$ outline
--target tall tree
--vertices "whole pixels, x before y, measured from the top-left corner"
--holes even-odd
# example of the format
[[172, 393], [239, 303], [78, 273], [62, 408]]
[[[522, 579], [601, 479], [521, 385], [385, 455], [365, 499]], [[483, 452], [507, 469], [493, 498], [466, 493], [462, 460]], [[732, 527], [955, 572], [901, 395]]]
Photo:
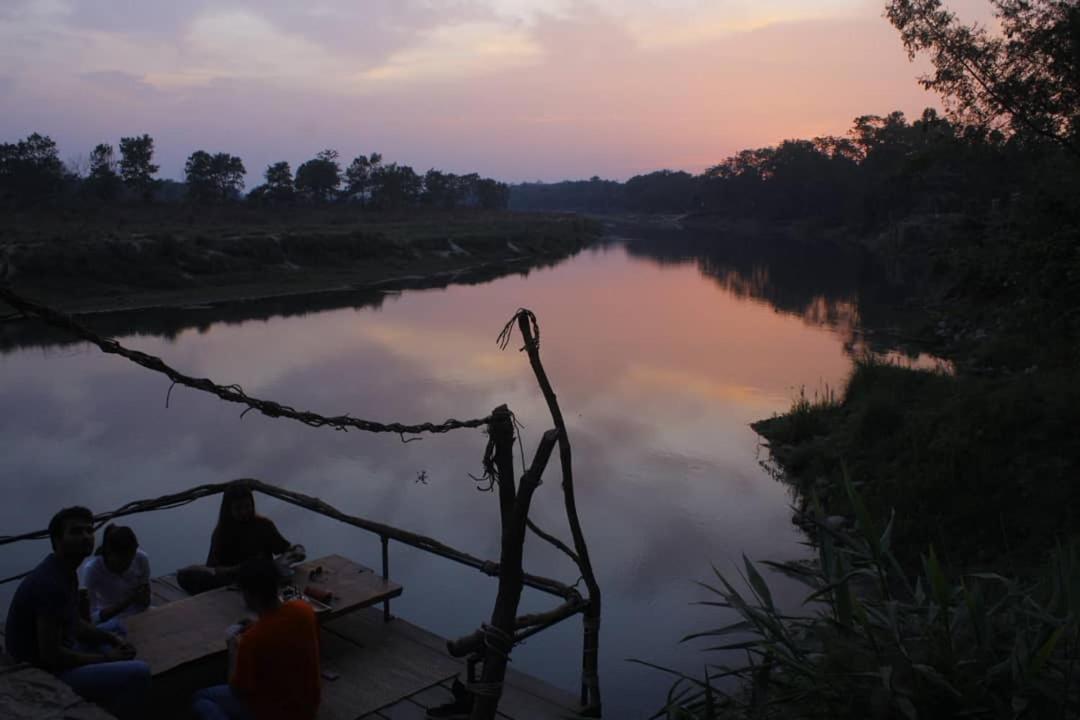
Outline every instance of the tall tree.
[[940, 0], [889, 0], [885, 15], [898, 30], [911, 58], [922, 51], [929, 54], [935, 70], [919, 79], [923, 86], [941, 95], [952, 118], [962, 124], [1014, 132], [1050, 140], [1080, 159], [1080, 5], [1074, 0], [989, 0], [1001, 31], [993, 33], [983, 26], [963, 24]]
[[207, 151], [199, 150], [191, 154], [185, 164], [185, 178], [188, 199], [197, 202], [208, 202], [216, 199], [216, 190], [212, 175], [212, 157]]
[[122, 186], [122, 181], [116, 170], [115, 150], [111, 144], [100, 143], [91, 151], [89, 159], [89, 169], [86, 181], [90, 193], [102, 201], [110, 202], [118, 199]]
[[245, 169], [241, 158], [225, 153], [218, 153], [211, 155], [205, 151], [200, 150], [193, 153], [186, 162], [185, 169], [188, 198], [196, 202], [222, 202], [235, 198], [243, 188]]
[[338, 162], [338, 151], [331, 149], [327, 149], [317, 154], [316, 157], [302, 164], [297, 170], [295, 180], [296, 190], [304, 195], [314, 202], [319, 203], [327, 202], [335, 195], [341, 183], [341, 171]]
[[281, 161], [268, 166], [264, 174], [267, 198], [272, 204], [286, 204], [294, 201], [295, 191], [293, 177], [289, 162]]
[[424, 204], [431, 207], [443, 209], [454, 209], [462, 199], [463, 189], [457, 175], [450, 173], [445, 173], [431, 168], [424, 176], [424, 187], [422, 198]]
[[373, 173], [372, 180], [373, 203], [377, 208], [387, 210], [394, 210], [412, 206], [418, 202], [422, 188], [422, 178], [416, 174], [412, 167], [391, 163], [380, 167]]
[[369, 156], [360, 155], [353, 160], [345, 172], [346, 193], [349, 197], [358, 199], [365, 205], [371, 193], [372, 177], [382, 165], [382, 156], [378, 153], [371, 153]]
[[154, 152], [154, 142], [151, 136], [145, 134], [138, 137], [125, 137], [120, 140], [121, 159], [119, 163], [120, 174], [125, 184], [133, 191], [139, 194], [143, 200], [148, 202], [152, 199], [155, 185], [154, 175], [158, 172], [159, 166], [152, 163]]
[[14, 205], [31, 205], [49, 201], [55, 198], [61, 190], [64, 180], [63, 165], [59, 158], [56, 143], [49, 137], [34, 133], [24, 140], [14, 143], [0, 143], [0, 199]]

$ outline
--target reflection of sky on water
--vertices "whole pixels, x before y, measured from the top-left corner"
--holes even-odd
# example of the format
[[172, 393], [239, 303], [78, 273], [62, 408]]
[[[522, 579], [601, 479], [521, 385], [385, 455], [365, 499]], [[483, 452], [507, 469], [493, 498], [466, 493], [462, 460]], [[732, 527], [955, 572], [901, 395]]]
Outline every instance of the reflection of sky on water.
[[[374, 309], [346, 309], [182, 332], [172, 341], [142, 335], [127, 342], [193, 375], [240, 383], [248, 393], [315, 411], [408, 422], [482, 416], [506, 402], [523, 422], [527, 454], [550, 422], [516, 337], [507, 351], [498, 351], [494, 336], [518, 306], [531, 307], [540, 319], [542, 354], [570, 425], [580, 512], [605, 596], [602, 645], [605, 700], [611, 717], [635, 717], [659, 704], [669, 680], [655, 672], [623, 661], [631, 656], [698, 671], [705, 658], [676, 642], [683, 634], [724, 623], [718, 611], [688, 604], [704, 597], [693, 581], [710, 579], [710, 563], [728, 570], [743, 552], [754, 558], [792, 558], [804, 552], [791, 525], [786, 490], [761, 471], [751, 421], [785, 410], [799, 387], [839, 386], [850, 365], [838, 335], [750, 299], [737, 297], [689, 264], [658, 265], [614, 247], [585, 253], [560, 266], [477, 286], [406, 292]], [[0, 478], [7, 500], [0, 508], [1, 534], [37, 529], [60, 504], [83, 503], [99, 510], [207, 482], [249, 475], [319, 496], [344, 510], [427, 534], [483, 557], [498, 557], [496, 497], [473, 489], [486, 437], [480, 431], [461, 431], [405, 444], [396, 436], [338, 433], [265, 418], [184, 388], [174, 388], [166, 410], [167, 379], [79, 346], [53, 350], [27, 349], [0, 356]], [[489, 614], [496, 583], [476, 573], [396, 545], [391, 554], [392, 574], [407, 587], [394, 611], [445, 636], [472, 630]], [[205, 501], [185, 508], [131, 519], [158, 573], [204, 557], [217, 502]], [[312, 553], [341, 552], [376, 566], [378, 539], [264, 499], [259, 506]], [[580, 623], [573, 621], [530, 640], [515, 656], [515, 666], [573, 690], [580, 665]], [[533, 517], [543, 527], [568, 539], [555, 463], [534, 501]], [[575, 577], [561, 556], [529, 537], [526, 569], [573, 582]], [[19, 572], [45, 551], [43, 542], [0, 552], [0, 574]], [[528, 591], [523, 604], [529, 610], [550, 606], [551, 600]], [[415, 482], [423, 470], [429, 484]]]

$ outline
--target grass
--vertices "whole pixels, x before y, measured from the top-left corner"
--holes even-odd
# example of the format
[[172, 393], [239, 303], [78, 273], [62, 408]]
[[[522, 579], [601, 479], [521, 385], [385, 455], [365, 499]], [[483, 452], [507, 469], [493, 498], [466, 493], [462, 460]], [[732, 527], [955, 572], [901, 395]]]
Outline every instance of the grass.
[[[1058, 546], [1036, 577], [1018, 579], [992, 573], [948, 574], [932, 545], [922, 554], [918, 572], [906, 572], [893, 552], [891, 535], [900, 517], [892, 515], [886, 524], [870, 514], [853, 484], [845, 479], [843, 487], [858, 515], [849, 532], [829, 526], [819, 503], [813, 506], [814, 536], [819, 553], [816, 565], [763, 563], [809, 587], [807, 601], [815, 611], [792, 616], [776, 606], [763, 574], [746, 558], [740, 583], [716, 573], [716, 583], [703, 585], [712, 597], [704, 603], [735, 612], [737, 621], [684, 638], [710, 641], [708, 652], [745, 655], [746, 662], [708, 664], [703, 678], [669, 671], [678, 676], [665, 707], [656, 716], [671, 720], [857, 718], [905, 719], [932, 718], [1076, 718], [1080, 710], [1080, 550], [1076, 544]], [[743, 681], [735, 690], [722, 681], [734, 677]]]
[[265, 280], [268, 272], [284, 281], [299, 277], [297, 270], [364, 270], [374, 275], [422, 272], [444, 265], [494, 262], [521, 255], [540, 260], [569, 255], [600, 235], [598, 224], [578, 217], [476, 211], [426, 212], [403, 215], [365, 213], [352, 209], [298, 208], [286, 213], [234, 205], [202, 209], [179, 206], [68, 209], [47, 215], [13, 215], [0, 222], [0, 257], [14, 270], [11, 282], [21, 287], [40, 288], [68, 294], [97, 289], [167, 290]]
[[1074, 481], [1080, 468], [1080, 444], [1075, 441], [1076, 428], [1080, 426], [1080, 388], [1073, 373], [1062, 371], [989, 378], [956, 376], [938, 371], [916, 370], [866, 359], [857, 362], [840, 402], [810, 402], [800, 397], [789, 414], [754, 424], [755, 429], [770, 441], [774, 458], [801, 491], [804, 506], [815, 492], [829, 514], [853, 514], [841, 480], [844, 465], [873, 513], [881, 515], [895, 507], [899, 519], [894, 530], [897, 553], [908, 568], [916, 566], [921, 551], [929, 541], [944, 549], [943, 562], [960, 567], [1022, 567], [1038, 562], [1055, 543], [1080, 531], [1074, 508], [1080, 496]]

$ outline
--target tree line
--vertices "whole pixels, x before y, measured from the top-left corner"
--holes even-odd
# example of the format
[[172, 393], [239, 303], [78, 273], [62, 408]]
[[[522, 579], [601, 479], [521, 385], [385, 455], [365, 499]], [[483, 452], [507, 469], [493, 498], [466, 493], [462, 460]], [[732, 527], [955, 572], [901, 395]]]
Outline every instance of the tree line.
[[594, 177], [590, 180], [514, 185], [510, 204], [513, 209], [653, 213], [701, 213], [736, 219], [750, 218], [780, 222], [806, 221], [874, 229], [912, 214], [979, 211], [1007, 205], [1032, 177], [1068, 160], [1068, 153], [1061, 146], [1040, 138], [954, 122], [929, 107], [912, 122], [900, 111], [857, 117], [847, 135], [787, 140], [776, 145], [739, 151], [699, 174], [666, 170], [635, 176], [622, 183]]
[[382, 154], [359, 155], [343, 168], [338, 151], [327, 148], [299, 166], [294, 174], [288, 161], [274, 162], [263, 171], [263, 182], [244, 195], [246, 171], [242, 158], [228, 153], [197, 150], [185, 162], [183, 183], [156, 177], [160, 167], [154, 163], [154, 139], [149, 135], [120, 138], [118, 148], [105, 142], [95, 146], [85, 161], [61, 162], [56, 143], [46, 135], [35, 133], [14, 143], [0, 143], [0, 207], [25, 208], [84, 202], [107, 204], [126, 202], [186, 202], [194, 204], [251, 203], [265, 208], [347, 203], [378, 210], [395, 210], [423, 207], [449, 210], [464, 207], [505, 209], [510, 198], [508, 185], [473, 173], [460, 175], [432, 168], [422, 175], [407, 165], [383, 161]]
[[702, 213], [785, 222], [806, 221], [874, 229], [921, 212], [961, 212], [975, 215], [1007, 205], [1022, 196], [1041, 195], [1072, 207], [1080, 181], [1080, 4], [1067, 0], [991, 0], [997, 28], [965, 24], [940, 0], [888, 0], [885, 15], [897, 29], [910, 56], [927, 53], [933, 69], [919, 79], [923, 86], [940, 94], [947, 116], [928, 108], [912, 123], [901, 112], [857, 117], [847, 135], [788, 140], [777, 145], [740, 151], [698, 175], [668, 170], [636, 176], [624, 183], [599, 179], [513, 187], [511, 208], [541, 210], [577, 210], [655, 213]]

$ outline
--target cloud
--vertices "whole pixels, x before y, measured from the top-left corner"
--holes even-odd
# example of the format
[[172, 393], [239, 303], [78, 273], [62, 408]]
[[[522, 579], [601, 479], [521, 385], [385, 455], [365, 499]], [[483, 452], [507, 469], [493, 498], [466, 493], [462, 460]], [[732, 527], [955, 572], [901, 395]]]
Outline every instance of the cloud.
[[600, 176], [620, 178], [662, 167], [701, 170], [737, 150], [799, 136], [844, 132], [855, 115], [899, 109], [914, 113], [935, 101], [914, 82], [920, 67], [910, 65], [893, 30], [868, 0], [834, 0], [813, 6], [781, 0], [724, 2], [627, 0], [480, 2], [298, 2], [238, 0], [227, 5], [181, 0], [156, 13], [151, 4], [103, 0], [99, 3], [24, 2], [0, 18], [0, 62], [11, 79], [0, 133], [7, 138], [48, 131], [67, 153], [124, 133], [148, 132], [155, 136], [164, 176], [177, 177], [189, 152], [203, 146], [240, 154], [252, 171], [284, 158], [295, 166], [325, 146], [337, 147], [345, 156], [374, 151], [420, 169], [438, 167], [457, 172], [475, 171], [509, 180]]
[[523, 30], [509, 29], [494, 22], [461, 24], [443, 27], [421, 33], [419, 42], [393, 54], [383, 63], [362, 73], [362, 79], [381, 82], [452, 77], [472, 77], [493, 72], [504, 72], [520, 66], [536, 64], [543, 55], [540, 46]]

